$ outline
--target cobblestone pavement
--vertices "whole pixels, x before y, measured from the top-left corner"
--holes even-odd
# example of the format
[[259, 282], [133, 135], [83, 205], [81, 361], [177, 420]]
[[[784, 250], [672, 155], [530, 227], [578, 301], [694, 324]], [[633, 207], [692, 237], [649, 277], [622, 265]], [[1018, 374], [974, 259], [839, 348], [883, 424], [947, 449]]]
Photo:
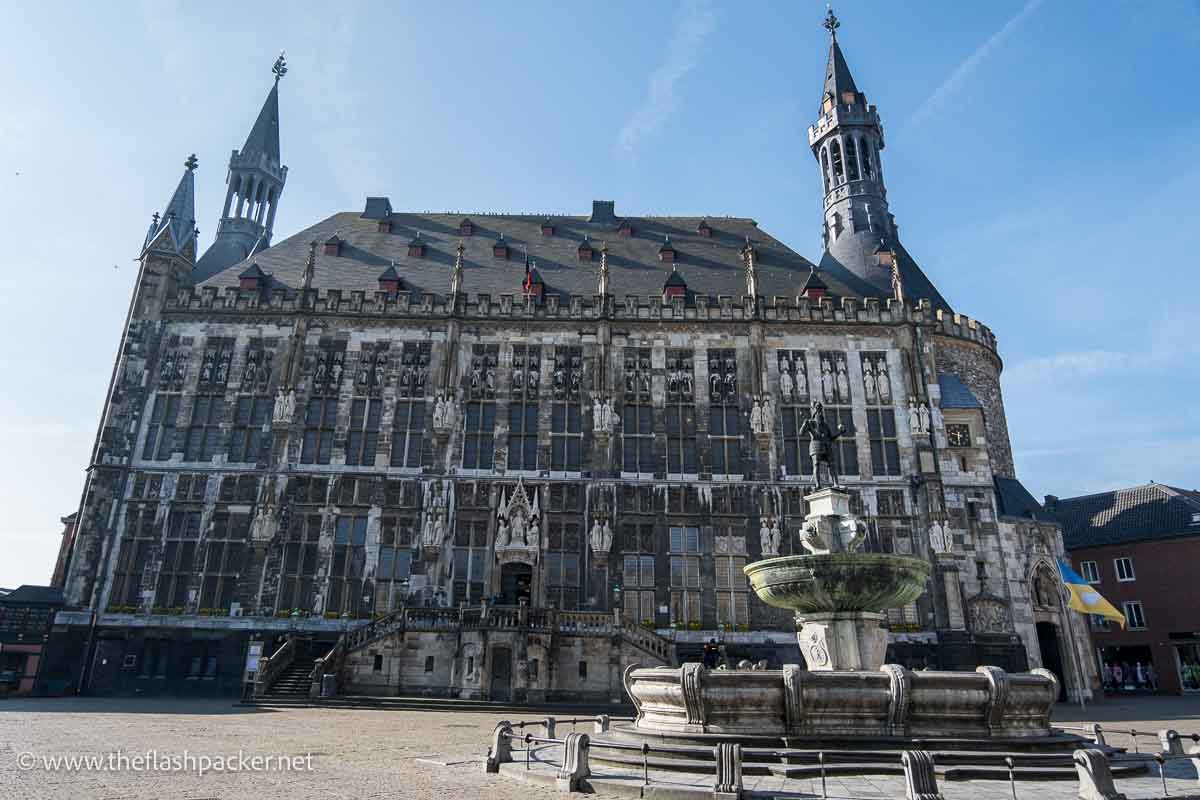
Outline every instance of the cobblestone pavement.
[[[480, 797], [490, 800], [530, 800], [561, 796], [550, 787], [483, 773], [490, 730], [504, 716], [517, 720], [521, 715], [439, 712], [310, 709], [267, 711], [235, 708], [227, 701], [81, 698], [0, 701], [0, 800], [264, 800], [453, 798], [457, 800]], [[1109, 699], [1080, 712], [1078, 706], [1058, 706], [1054, 720], [1066, 726], [1084, 721], [1149, 730], [1172, 726], [1184, 734], [1200, 731], [1200, 698], [1150, 697]], [[119, 751], [131, 757], [153, 751], [159, 760], [188, 754], [197, 759], [184, 771], [117, 769], [49, 769], [40, 760], [29, 770], [22, 759], [88, 755], [104, 758]], [[200, 757], [238, 756], [301, 756], [300, 771], [220, 772], [197, 773]], [[829, 779], [830, 797], [904, 797], [902, 780], [882, 777]], [[940, 783], [948, 800], [1012, 800], [1006, 782]], [[819, 782], [748, 776], [746, 788], [792, 796], [820, 796]], [[1074, 781], [1019, 788], [1019, 799], [1067, 800], [1076, 794]], [[1133, 798], [1162, 797], [1157, 777], [1121, 780], [1117, 787]], [[1194, 771], [1169, 781], [1173, 797], [1198, 792]], [[1151, 749], [1154, 742], [1142, 739], [1142, 749]], [[560, 724], [559, 737], [572, 730]], [[1116, 736], [1109, 742], [1126, 745]]]

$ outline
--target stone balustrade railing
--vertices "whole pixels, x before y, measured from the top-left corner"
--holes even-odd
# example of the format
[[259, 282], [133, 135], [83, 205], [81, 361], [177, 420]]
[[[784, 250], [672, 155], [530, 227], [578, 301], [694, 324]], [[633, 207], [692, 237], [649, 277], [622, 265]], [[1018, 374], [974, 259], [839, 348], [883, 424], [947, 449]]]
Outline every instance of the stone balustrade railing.
[[260, 697], [271, 687], [284, 671], [293, 663], [296, 652], [295, 640], [289, 637], [271, 656], [260, 658], [258, 671], [255, 676], [254, 687], [254, 697]]
[[383, 637], [396, 632], [438, 632], [490, 630], [519, 630], [576, 636], [604, 637], [619, 636], [634, 646], [667, 663], [673, 663], [674, 643], [638, 625], [624, 623], [617, 613], [569, 611], [552, 609], [483, 604], [475, 607], [443, 608], [405, 607], [346, 632], [344, 653], [351, 653]]

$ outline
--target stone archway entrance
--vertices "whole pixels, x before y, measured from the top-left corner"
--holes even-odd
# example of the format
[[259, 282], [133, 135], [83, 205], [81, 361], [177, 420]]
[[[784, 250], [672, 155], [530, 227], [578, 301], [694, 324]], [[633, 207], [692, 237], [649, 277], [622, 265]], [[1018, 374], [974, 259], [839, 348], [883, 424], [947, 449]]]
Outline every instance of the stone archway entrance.
[[1060, 641], [1058, 628], [1054, 623], [1043, 621], [1036, 623], [1037, 638], [1043, 667], [1051, 671], [1058, 677], [1060, 690], [1058, 700], [1063, 702], [1066, 698], [1067, 678], [1064, 667], [1064, 661], [1060, 646]]

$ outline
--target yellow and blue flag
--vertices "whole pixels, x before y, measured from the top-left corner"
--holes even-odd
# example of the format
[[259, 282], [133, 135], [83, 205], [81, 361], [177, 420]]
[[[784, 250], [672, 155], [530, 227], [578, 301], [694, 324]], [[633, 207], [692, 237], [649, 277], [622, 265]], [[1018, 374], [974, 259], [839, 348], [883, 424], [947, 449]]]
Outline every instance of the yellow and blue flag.
[[1069, 608], [1086, 614], [1095, 615], [1116, 621], [1123, 629], [1126, 624], [1125, 616], [1118, 610], [1062, 559], [1057, 559], [1061, 578], [1070, 595], [1068, 603]]

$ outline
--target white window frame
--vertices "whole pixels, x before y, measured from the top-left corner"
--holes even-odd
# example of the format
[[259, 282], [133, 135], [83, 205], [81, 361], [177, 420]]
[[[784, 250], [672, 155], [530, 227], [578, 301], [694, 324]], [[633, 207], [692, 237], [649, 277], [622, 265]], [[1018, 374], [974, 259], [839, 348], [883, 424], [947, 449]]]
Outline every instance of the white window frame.
[[1085, 580], [1090, 584], [1099, 584], [1101, 580], [1097, 562], [1092, 560], [1085, 560], [1080, 562], [1080, 571]]
[[[1143, 630], [1147, 628], [1146, 619], [1144, 609], [1140, 601], [1130, 600], [1122, 603], [1122, 610], [1125, 616], [1128, 630]], [[1131, 610], [1136, 608], [1136, 617], [1140, 617], [1140, 624], [1135, 624], [1135, 613]]]
[[[1118, 582], [1132, 582], [1136, 580], [1136, 576], [1133, 566], [1131, 557], [1121, 557], [1113, 559], [1114, 569]], [[1125, 561], [1128, 566], [1128, 576], [1123, 576], [1123, 570], [1120, 564]]]

